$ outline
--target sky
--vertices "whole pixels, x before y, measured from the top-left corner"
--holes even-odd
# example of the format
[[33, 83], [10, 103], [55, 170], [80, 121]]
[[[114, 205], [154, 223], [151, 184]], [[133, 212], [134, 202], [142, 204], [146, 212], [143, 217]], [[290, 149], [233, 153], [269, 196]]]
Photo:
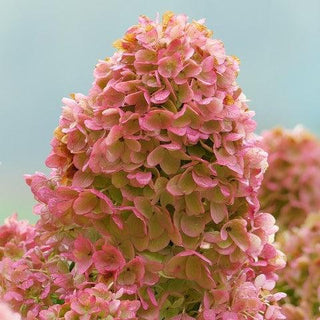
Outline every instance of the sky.
[[250, 0], [163, 0], [159, 1], [127, 0], [92, 0], [88, 1], [70, 0], [63, 1], [59, 0], [0, 0], [0, 115], [1, 119], [0, 134], [0, 223], [16, 211], [21, 218], [34, 222], [38, 219], [31, 211], [35, 202], [23, 176], [38, 171], [48, 173], [43, 163], [50, 151], [50, 142], [61, 112], [61, 98], [75, 92], [87, 93], [93, 80], [92, 72], [97, 61], [113, 54], [112, 43], [123, 35], [130, 26], [136, 23], [139, 15], [143, 14], [153, 17], [168, 10], [186, 14], [192, 19], [206, 18], [206, 23], [214, 32], [214, 37], [223, 40], [228, 54], [238, 56], [241, 61], [241, 69], [238, 81], [250, 102], [251, 109], [255, 111], [258, 124], [258, 132], [280, 125], [290, 129], [299, 123], [320, 136], [320, 107], [319, 103], [320, 83], [320, 0], [268, 0], [264, 1]]

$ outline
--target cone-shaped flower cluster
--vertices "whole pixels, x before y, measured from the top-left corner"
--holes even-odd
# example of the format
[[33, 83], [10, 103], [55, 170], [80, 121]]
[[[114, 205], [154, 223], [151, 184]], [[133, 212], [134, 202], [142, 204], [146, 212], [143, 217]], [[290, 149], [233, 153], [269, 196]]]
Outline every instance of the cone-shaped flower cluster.
[[226, 56], [222, 42], [211, 38], [212, 34], [201, 21], [188, 22], [186, 16], [166, 13], [161, 22], [140, 16], [139, 24], [132, 27], [114, 44], [119, 50], [112, 57], [99, 62], [94, 72], [95, 80], [88, 96], [76, 93], [69, 99], [64, 99], [63, 112], [52, 143], [52, 151], [45, 164], [53, 170], [49, 178], [39, 173], [25, 178], [39, 203], [34, 210], [41, 217], [36, 226], [35, 245], [10, 269], [10, 259], [2, 261], [2, 269], [7, 268], [0, 281], [15, 310], [20, 310], [25, 319], [171, 319], [198, 320], [284, 319], [276, 302], [284, 295], [279, 293], [271, 294], [276, 278], [274, 271], [284, 266], [283, 254], [273, 246], [272, 239], [276, 229], [272, 215], [258, 212], [259, 204], [257, 194], [266, 166], [266, 153], [259, 147], [254, 133], [255, 125], [241, 90], [235, 81], [239, 68], [238, 58]]
[[304, 224], [299, 228], [295, 228], [291, 231], [283, 232], [279, 238], [279, 242], [282, 249], [286, 252], [288, 260], [288, 265], [280, 274], [280, 280], [279, 287], [287, 293], [286, 303], [283, 307], [288, 320], [314, 320], [319, 319], [320, 315], [320, 213], [315, 214], [309, 214]]
[[302, 224], [309, 213], [320, 210], [320, 141], [300, 126], [292, 130], [286, 130], [279, 128], [268, 131], [264, 133], [262, 142], [263, 148], [269, 153], [268, 162], [269, 166], [260, 189], [259, 197], [262, 209], [274, 214], [281, 229], [286, 229], [292, 226], [298, 226]]

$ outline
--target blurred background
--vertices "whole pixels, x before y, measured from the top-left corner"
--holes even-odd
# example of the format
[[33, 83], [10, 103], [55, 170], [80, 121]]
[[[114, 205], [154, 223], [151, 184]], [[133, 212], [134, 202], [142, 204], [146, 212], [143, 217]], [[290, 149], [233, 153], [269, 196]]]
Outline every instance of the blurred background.
[[37, 171], [48, 172], [43, 163], [50, 150], [50, 141], [61, 111], [61, 98], [73, 92], [87, 93], [93, 79], [92, 73], [97, 60], [113, 54], [112, 42], [121, 37], [127, 28], [136, 23], [139, 15], [144, 14], [153, 17], [168, 10], [178, 13], [185, 13], [192, 19], [206, 18], [206, 23], [214, 32], [214, 37], [223, 40], [228, 54], [238, 56], [241, 61], [241, 70], [238, 82], [249, 99], [251, 108], [256, 112], [258, 131], [280, 125], [290, 128], [300, 123], [316, 134], [320, 135], [320, 107], [319, 103], [320, 83], [320, 0], [270, 0], [266, 1], [248, 0], [158, 0], [89, 0], [46, 1], [40, 0], [0, 0], [0, 134], [0, 221], [17, 211], [20, 218], [26, 218], [33, 222], [38, 218], [32, 214], [33, 197], [23, 179], [23, 174]]

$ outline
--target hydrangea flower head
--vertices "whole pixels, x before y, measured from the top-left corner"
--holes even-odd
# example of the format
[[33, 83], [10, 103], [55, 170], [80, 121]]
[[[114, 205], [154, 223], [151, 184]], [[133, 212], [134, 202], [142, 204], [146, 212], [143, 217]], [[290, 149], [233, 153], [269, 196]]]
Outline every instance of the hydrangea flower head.
[[314, 213], [308, 215], [307, 219], [301, 227], [283, 232], [279, 238], [279, 242], [282, 248], [287, 253], [288, 264], [286, 268], [280, 272], [280, 278], [278, 286], [288, 294], [283, 308], [288, 320], [317, 320], [320, 316], [320, 270], [319, 266], [320, 260], [320, 213]]
[[16, 213], [10, 217], [6, 219], [4, 225], [0, 226], [0, 259], [5, 257], [9, 257], [13, 259], [13, 260], [17, 260], [22, 257], [27, 250], [31, 249], [34, 245], [34, 239], [36, 231], [35, 228], [26, 221], [18, 220]]
[[[52, 143], [52, 151], [45, 164], [53, 170], [49, 177], [39, 174], [25, 177], [38, 202], [34, 210], [40, 217], [37, 226], [36, 246], [26, 253], [13, 269], [6, 268], [10, 262], [2, 261], [6, 276], [0, 276], [0, 282], [16, 301], [12, 304], [27, 319], [130, 319], [153, 320], [157, 319], [242, 320], [250, 318], [271, 320], [284, 319], [277, 302], [283, 295], [273, 293], [276, 277], [274, 271], [284, 266], [284, 256], [272, 245], [272, 238], [277, 229], [271, 214], [259, 212], [257, 193], [267, 165], [266, 154], [258, 145], [252, 111], [248, 109], [245, 98], [236, 82], [240, 61], [235, 57], [226, 55], [222, 41], [214, 39], [202, 20], [189, 22], [186, 16], [167, 12], [161, 20], [154, 21], [144, 16], [140, 17], [138, 24], [128, 29], [124, 37], [114, 43], [118, 50], [112, 57], [99, 61], [94, 72], [94, 81], [88, 95], [74, 94], [68, 99], [63, 99], [64, 107]], [[20, 278], [12, 275], [18, 270]]]
[[293, 226], [298, 226], [302, 224], [308, 214], [320, 210], [320, 141], [308, 132], [302, 126], [298, 126], [292, 130], [286, 130], [279, 128], [268, 131], [264, 133], [262, 142], [263, 148], [267, 151], [269, 155], [268, 159], [269, 167], [265, 175], [259, 195], [262, 209], [274, 214], [279, 225], [285, 228]]

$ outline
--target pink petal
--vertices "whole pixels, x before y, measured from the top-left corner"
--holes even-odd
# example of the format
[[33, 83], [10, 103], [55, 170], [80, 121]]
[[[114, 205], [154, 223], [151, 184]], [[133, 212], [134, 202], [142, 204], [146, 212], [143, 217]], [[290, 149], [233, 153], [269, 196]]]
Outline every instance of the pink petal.
[[216, 314], [214, 310], [206, 310], [203, 312], [203, 316], [204, 320], [213, 320], [217, 319], [215, 317]]
[[191, 237], [195, 237], [200, 236], [200, 235], [204, 230], [205, 222], [202, 217], [192, 216], [183, 215], [181, 219], [181, 230], [187, 235]]
[[142, 185], [146, 185], [150, 182], [152, 177], [152, 173], [150, 172], [137, 172], [135, 176], [136, 176], [136, 180]]
[[81, 188], [85, 188], [89, 187], [92, 183], [94, 179], [94, 175], [92, 173], [88, 172], [83, 172], [79, 170], [74, 175], [72, 181], [72, 186], [75, 187]]
[[83, 215], [89, 213], [94, 210], [94, 209], [98, 203], [99, 200], [98, 199], [95, 194], [94, 194], [90, 192], [82, 192], [79, 196], [74, 202], [73, 204], [73, 208], [76, 214]]
[[138, 61], [146, 63], [156, 63], [157, 61], [157, 52], [153, 50], [141, 49], [142, 50], [138, 50], [135, 54], [135, 59]]
[[207, 176], [198, 175], [195, 171], [192, 171], [192, 177], [195, 183], [199, 186], [203, 188], [210, 188], [215, 187], [218, 183], [218, 181], [211, 178]]
[[228, 211], [226, 205], [224, 204], [214, 203], [216, 202], [211, 201], [210, 206], [210, 213], [213, 221], [217, 224], [218, 224], [222, 221], [227, 217], [228, 217]]
[[210, 112], [214, 114], [219, 114], [223, 109], [223, 104], [222, 100], [219, 99], [215, 97], [213, 97], [211, 102], [209, 102], [206, 106], [209, 111]]
[[248, 234], [246, 227], [246, 221], [242, 219], [234, 219], [227, 223], [223, 226], [223, 230], [226, 230], [231, 238], [234, 242], [241, 250], [245, 251], [249, 248], [250, 244], [250, 242]]
[[148, 155], [147, 159], [147, 163], [150, 167], [154, 167], [160, 163], [161, 163], [163, 159], [165, 154], [165, 150], [160, 146], [158, 146]]
[[104, 245], [102, 250], [96, 251], [93, 255], [93, 259], [95, 266], [97, 269], [101, 274], [105, 274], [109, 272], [113, 272], [122, 269], [125, 264], [125, 260], [122, 255], [120, 251], [114, 247], [110, 245]]
[[115, 126], [113, 126], [109, 132], [104, 142], [107, 146], [111, 145], [115, 142], [117, 141], [123, 136], [122, 131], [123, 130], [121, 126], [117, 125]]
[[212, 70], [213, 68], [214, 62], [214, 58], [213, 56], [209, 56], [207, 57], [203, 60], [201, 64], [202, 70], [204, 72], [208, 72]]
[[166, 110], [154, 110], [152, 111], [151, 111], [143, 117], [139, 118], [139, 122], [141, 126], [143, 129], [151, 131], [164, 129], [168, 128], [171, 124], [172, 120], [172, 113]]
[[170, 94], [170, 91], [166, 89], [162, 89], [160, 90], [155, 92], [151, 97], [151, 102], [155, 103], [156, 104], [161, 104], [167, 101], [168, 98]]
[[114, 107], [116, 108], [122, 106], [125, 96], [124, 94], [116, 90], [112, 87], [110, 86], [111, 87], [106, 87], [101, 97], [101, 101], [102, 105], [110, 107]]
[[81, 151], [85, 146], [86, 144], [86, 138], [84, 134], [77, 130], [73, 130], [67, 134], [68, 139], [67, 140], [67, 145], [69, 150], [74, 153]]
[[167, 184], [166, 188], [168, 192], [174, 196], [177, 196], [185, 194], [183, 192], [178, 185], [178, 181], [179, 181], [181, 175], [177, 175], [172, 178], [171, 178]]
[[193, 97], [193, 93], [192, 89], [191, 89], [189, 84], [187, 82], [179, 86], [178, 91], [178, 97], [179, 99], [182, 103], [186, 103], [191, 101]]
[[159, 65], [158, 70], [161, 76], [168, 78], [173, 78], [177, 76], [182, 69], [182, 65], [181, 58], [179, 53], [175, 53], [174, 55], [167, 57], [165, 57], [159, 60], [158, 65]]

